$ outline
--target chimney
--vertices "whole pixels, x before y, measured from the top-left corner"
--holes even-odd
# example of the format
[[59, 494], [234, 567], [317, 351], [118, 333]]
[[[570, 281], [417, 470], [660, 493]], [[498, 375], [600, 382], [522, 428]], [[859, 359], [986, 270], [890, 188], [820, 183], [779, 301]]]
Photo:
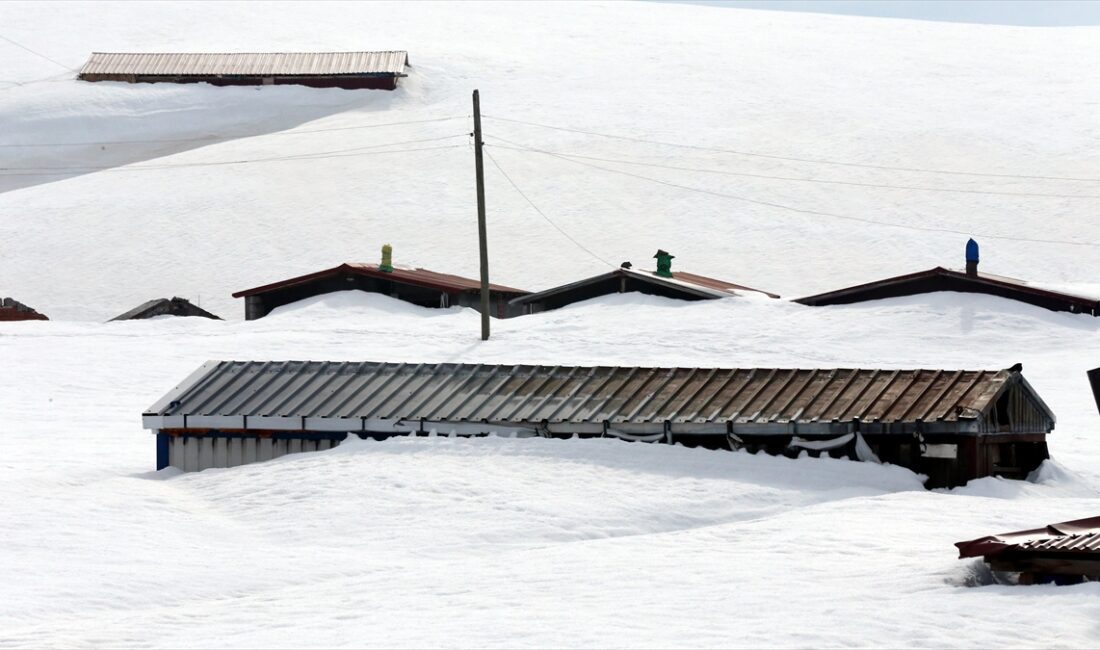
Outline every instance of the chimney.
[[663, 250], [659, 249], [654, 256], [657, 260], [657, 269], [655, 273], [658, 276], [668, 278], [672, 278], [671, 263], [675, 256]]
[[386, 272], [392, 272], [394, 269], [392, 263], [392, 246], [386, 243], [382, 248], [382, 258], [381, 263], [378, 268], [379, 271]]
[[979, 261], [979, 247], [976, 241], [972, 238], [967, 241], [965, 252], [966, 258], [966, 275], [972, 277], [978, 277], [977, 269]]

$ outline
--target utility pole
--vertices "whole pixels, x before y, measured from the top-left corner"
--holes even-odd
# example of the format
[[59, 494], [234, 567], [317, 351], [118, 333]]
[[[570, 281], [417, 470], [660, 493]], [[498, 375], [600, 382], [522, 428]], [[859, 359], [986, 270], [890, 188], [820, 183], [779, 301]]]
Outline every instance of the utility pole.
[[479, 91], [475, 89], [472, 96], [473, 106], [475, 163], [478, 221], [480, 258], [481, 306], [481, 340], [488, 340], [490, 336], [490, 296], [488, 272], [488, 262], [485, 200], [481, 121], [479, 97]]

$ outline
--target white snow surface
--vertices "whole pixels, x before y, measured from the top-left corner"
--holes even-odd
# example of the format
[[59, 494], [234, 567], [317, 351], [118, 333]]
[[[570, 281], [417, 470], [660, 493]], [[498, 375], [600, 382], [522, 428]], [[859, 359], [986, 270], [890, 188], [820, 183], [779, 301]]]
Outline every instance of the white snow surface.
[[[1083, 373], [1100, 355], [1096, 318], [1054, 313], [997, 298], [945, 293], [852, 307], [814, 308], [773, 300], [730, 299], [688, 303], [628, 293], [494, 324], [493, 339], [481, 344], [477, 312], [412, 308], [382, 296], [349, 292], [319, 297], [253, 322], [215, 322], [196, 318], [154, 321], [9, 323], [0, 327], [5, 380], [0, 386], [0, 517], [4, 522], [0, 561], [0, 646], [272, 647], [514, 646], [743, 647], [1090, 647], [1099, 641], [1100, 584], [1060, 587], [964, 586], [975, 563], [957, 560], [953, 542], [996, 532], [1095, 514], [1100, 500], [1100, 455], [1095, 440], [1097, 414]], [[924, 491], [919, 477], [899, 467], [845, 461], [779, 458], [607, 440], [405, 438], [381, 442], [352, 441], [334, 450], [226, 470], [153, 472], [154, 438], [140, 428], [140, 412], [209, 358], [376, 360], [431, 362], [764, 366], [1005, 367], [1016, 361], [1060, 418], [1050, 442], [1053, 457], [1031, 482], [983, 479], [951, 491]]]
[[[975, 563], [956, 560], [955, 540], [1097, 514], [1100, 501], [1099, 418], [1084, 373], [1100, 359], [1100, 321], [984, 296], [943, 293], [826, 309], [747, 296], [692, 304], [640, 295], [613, 296], [494, 324], [491, 341], [478, 341], [479, 315], [467, 309], [428, 310], [376, 295], [340, 293], [310, 299], [247, 323], [229, 292], [349, 261], [375, 261], [382, 243], [395, 245], [395, 261], [473, 276], [477, 270], [468, 92], [478, 87], [486, 114], [684, 144], [882, 165], [1089, 178], [1100, 170], [1100, 86], [1091, 82], [1100, 52], [1100, 29], [992, 27], [652, 4], [1, 3], [0, 33], [76, 69], [92, 50], [408, 50], [413, 67], [397, 92], [80, 83], [44, 60], [0, 41], [0, 144], [182, 139], [189, 141], [71, 147], [0, 147], [0, 167], [112, 167], [69, 177], [0, 176], [0, 290], [52, 316], [51, 322], [0, 323], [0, 647], [1092, 647], [1100, 643], [1100, 586], [965, 587]], [[986, 478], [952, 491], [923, 491], [919, 477], [902, 468], [833, 460], [789, 459], [605, 440], [423, 438], [368, 442], [227, 470], [154, 472], [154, 440], [140, 425], [140, 413], [207, 359], [310, 359], [439, 362], [775, 367], [1002, 368], [1015, 363], [1059, 417], [1048, 461], [1029, 482]], [[488, 150], [549, 218], [605, 259], [646, 267], [657, 246], [678, 255], [674, 267], [785, 294], [806, 295], [889, 274], [961, 264], [964, 235], [912, 231], [807, 215], [664, 186], [491, 145], [498, 136], [538, 148], [686, 167], [884, 184], [1076, 195], [1100, 194], [1100, 183], [935, 174], [814, 165], [607, 139], [486, 119]], [[1001, 196], [813, 184], [595, 163], [694, 187], [809, 209], [973, 233], [984, 247], [982, 269], [1052, 286], [1093, 288], [1100, 266], [1093, 248], [985, 239], [979, 233], [1097, 242], [1096, 199]], [[490, 163], [487, 170], [493, 281], [538, 290], [607, 270], [535, 214]], [[228, 323], [196, 318], [100, 323], [152, 297], [195, 297]], [[456, 143], [458, 149], [137, 170], [133, 168], [296, 156], [361, 147], [405, 149]], [[357, 127], [453, 116], [456, 120], [372, 128]], [[452, 140], [380, 146], [454, 135]]]
[[[966, 25], [648, 3], [360, 3], [98, 3], [26, 4], [0, 4], [4, 35], [76, 69], [93, 50], [224, 51], [406, 49], [412, 66], [397, 92], [78, 82], [56, 65], [5, 43], [3, 82], [44, 81], [0, 88], [0, 144], [204, 138], [199, 142], [73, 147], [0, 147], [0, 225], [2, 289], [53, 318], [103, 320], [153, 297], [181, 294], [226, 317], [240, 318], [244, 308], [231, 292], [350, 261], [375, 262], [383, 242], [394, 245], [395, 261], [475, 277], [478, 267], [469, 92], [481, 89], [488, 151], [548, 217], [613, 266], [627, 259], [644, 268], [659, 246], [677, 255], [675, 267], [786, 295], [809, 295], [892, 274], [961, 264], [968, 234], [982, 244], [982, 270], [1039, 282], [1091, 282], [1100, 269], [1096, 248], [982, 238], [982, 234], [1096, 242], [1100, 182], [947, 175], [804, 163], [617, 140], [502, 121], [506, 118], [657, 141], [783, 156], [901, 167], [1100, 179], [1100, 84], [1088, 83], [1100, 58], [1100, 27], [1042, 28]], [[487, 161], [486, 165], [492, 280], [538, 291], [608, 269], [546, 223]], [[1006, 196], [824, 184], [673, 170], [587, 160], [583, 162], [720, 194], [889, 223], [958, 230], [961, 234], [916, 231], [808, 214], [676, 188], [503, 146], [501, 138], [533, 148], [605, 158], [730, 172], [889, 185], [1085, 197]], [[9, 169], [120, 165], [60, 180]], [[372, 128], [359, 127], [450, 117], [455, 120]], [[331, 158], [268, 160], [340, 151]], [[208, 165], [257, 158], [267, 163]]]

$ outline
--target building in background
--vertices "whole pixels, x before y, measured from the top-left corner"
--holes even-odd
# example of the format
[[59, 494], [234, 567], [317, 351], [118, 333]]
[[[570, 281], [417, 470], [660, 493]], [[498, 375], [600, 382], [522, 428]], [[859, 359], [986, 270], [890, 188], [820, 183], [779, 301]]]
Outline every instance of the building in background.
[[32, 308], [11, 298], [2, 298], [0, 301], [0, 322], [7, 321], [48, 320], [48, 317], [38, 312]]
[[[232, 297], [245, 299], [245, 320], [253, 320], [263, 317], [277, 307], [319, 295], [338, 291], [357, 290], [382, 294], [424, 307], [443, 308], [454, 306], [469, 307], [480, 311], [480, 281], [418, 268], [396, 265], [392, 263], [390, 247], [386, 246], [383, 250], [383, 261], [379, 264], [346, 263], [339, 266], [234, 293]], [[490, 314], [500, 319], [520, 313], [508, 302], [529, 292], [505, 286], [490, 284]]]
[[997, 296], [1030, 304], [1054, 311], [1100, 315], [1100, 300], [1094, 297], [1071, 294], [1030, 284], [1022, 280], [978, 272], [979, 255], [977, 243], [971, 238], [966, 246], [966, 268], [962, 271], [938, 267], [925, 271], [883, 279], [868, 283], [797, 299], [798, 303], [814, 306], [848, 304], [890, 298], [937, 292], [979, 293]]
[[94, 52], [79, 72], [78, 78], [87, 81], [119, 81], [133, 83], [207, 83], [218, 86], [235, 85], [279, 85], [290, 84], [326, 88], [395, 90], [400, 78], [406, 77], [405, 68], [409, 65], [407, 51], [364, 52], [281, 52], [259, 53], [114, 53]]
[[672, 271], [671, 266], [674, 256], [660, 249], [655, 256], [657, 263], [657, 271], [634, 270], [629, 262], [625, 262], [621, 267], [609, 272], [514, 299], [512, 303], [522, 313], [529, 314], [555, 309], [578, 302], [610, 294], [636, 292], [670, 298], [690, 301], [725, 298], [751, 293], [779, 299], [778, 295], [716, 279], [681, 271]]
[[164, 298], [151, 300], [110, 320], [115, 321], [145, 319], [160, 316], [195, 317], [201, 317], [210, 319], [221, 320], [221, 318], [195, 305], [183, 298], [175, 297], [169, 299]]

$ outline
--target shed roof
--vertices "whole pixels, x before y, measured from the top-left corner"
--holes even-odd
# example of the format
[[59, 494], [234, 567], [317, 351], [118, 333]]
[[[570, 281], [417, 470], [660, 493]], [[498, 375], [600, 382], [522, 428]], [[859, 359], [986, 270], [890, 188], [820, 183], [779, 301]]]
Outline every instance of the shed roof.
[[296, 361], [274, 362], [210, 361], [145, 413], [146, 428], [196, 427], [279, 428], [330, 430], [368, 430], [387, 422], [489, 423], [504, 426], [564, 425], [568, 430], [580, 430], [579, 425], [614, 426], [668, 423], [675, 430], [709, 432], [694, 425], [712, 425], [716, 432], [821, 434], [854, 431], [899, 433], [909, 431], [978, 433], [978, 421], [990, 413], [998, 399], [1011, 385], [1023, 388], [1046, 417], [1046, 431], [1053, 427], [1054, 417], [1017, 370], [733, 369], [709, 368], [599, 367]]
[[1100, 516], [1047, 525], [1046, 527], [988, 536], [955, 544], [958, 549], [960, 558], [984, 556], [989, 557], [1007, 552], [1082, 553], [1100, 554]]
[[[347, 273], [357, 275], [382, 279], [444, 291], [459, 292], [480, 290], [480, 281], [455, 275], [440, 273], [420, 268], [394, 265], [393, 271], [385, 272], [380, 270], [377, 264], [345, 263], [336, 267], [236, 292], [231, 295], [236, 298], [252, 296]], [[528, 293], [523, 290], [496, 284], [490, 284], [490, 291], [518, 296]]]
[[265, 75], [294, 76], [369, 75], [386, 76], [403, 75], [409, 59], [405, 51], [353, 52], [278, 52], [256, 53], [114, 53], [94, 52], [80, 71], [80, 76], [114, 74], [160, 76], [180, 76], [195, 75], [202, 76]]
[[700, 298], [721, 298], [735, 296], [742, 292], [751, 292], [764, 294], [772, 298], [779, 298], [778, 295], [717, 279], [681, 271], [672, 272], [673, 278], [658, 276], [653, 272], [621, 267], [608, 272], [527, 295], [513, 300], [516, 304], [526, 304], [618, 277], [628, 277]]
[[[1026, 301], [1031, 298], [1062, 302], [1082, 312], [1100, 312], [1100, 301], [1090, 297], [1070, 294], [1030, 284], [1023, 280], [980, 272], [973, 276], [962, 271], [940, 267], [923, 271], [887, 278], [828, 292], [796, 299], [798, 303], [815, 306], [856, 302], [875, 299], [874, 291], [893, 287], [898, 295], [908, 295], [929, 292], [917, 287], [921, 281], [938, 279], [951, 281], [959, 289], [989, 294], [991, 289], [997, 289], [998, 293]], [[906, 290], [904, 285], [912, 285], [912, 290]]]

